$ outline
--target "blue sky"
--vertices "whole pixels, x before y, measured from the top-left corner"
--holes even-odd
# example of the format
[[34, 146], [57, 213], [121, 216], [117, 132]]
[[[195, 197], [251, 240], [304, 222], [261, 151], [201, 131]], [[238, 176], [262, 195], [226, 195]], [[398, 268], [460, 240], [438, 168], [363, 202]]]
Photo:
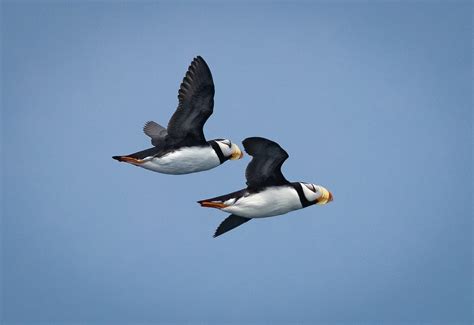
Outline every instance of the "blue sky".
[[[2, 2], [2, 107], [1, 111], [2, 145], [2, 323], [44, 322], [121, 323], [355, 323], [470, 323], [472, 319], [472, 6], [469, 2], [423, 3], [266, 3], [204, 4], [176, 3], [52, 3]], [[289, 180], [319, 183], [332, 191], [336, 200], [329, 205], [312, 207], [283, 216], [250, 222], [215, 240], [211, 236], [226, 215], [215, 210], [200, 208], [195, 201], [244, 188], [244, 172], [249, 156], [207, 172], [183, 176], [162, 175], [113, 161], [111, 155], [134, 152], [150, 146], [140, 127], [150, 119], [165, 125], [176, 107], [178, 86], [193, 56], [202, 55], [210, 66], [216, 83], [215, 112], [204, 128], [208, 139], [225, 137], [238, 142], [249, 136], [263, 136], [279, 142], [290, 155], [282, 170]]]

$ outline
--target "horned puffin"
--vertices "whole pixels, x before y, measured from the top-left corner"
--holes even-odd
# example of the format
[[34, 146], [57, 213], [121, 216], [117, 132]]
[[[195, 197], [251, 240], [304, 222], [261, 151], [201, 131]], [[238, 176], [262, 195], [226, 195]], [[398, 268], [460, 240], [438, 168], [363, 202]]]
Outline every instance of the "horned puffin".
[[281, 166], [290, 155], [275, 142], [261, 137], [249, 137], [242, 142], [246, 152], [253, 157], [246, 169], [247, 188], [225, 195], [199, 201], [200, 206], [215, 208], [232, 214], [219, 225], [215, 232], [214, 237], [219, 236], [247, 222], [253, 218], [260, 218], [276, 216], [317, 204], [326, 204], [333, 200], [332, 193], [322, 186], [304, 182], [290, 182], [286, 180], [281, 171]]
[[113, 156], [114, 159], [160, 173], [177, 175], [186, 174], [207, 170], [214, 168], [228, 160], [240, 159], [243, 155], [238, 146], [227, 139], [217, 139], [206, 141], [203, 131], [203, 126], [213, 112], [215, 89], [211, 72], [207, 64], [201, 56], [197, 56], [191, 63], [181, 84], [178, 94], [179, 103], [166, 128], [153, 121], [148, 122], [144, 125], [143, 132], [150, 137], [153, 147], [148, 149], [124, 156]]

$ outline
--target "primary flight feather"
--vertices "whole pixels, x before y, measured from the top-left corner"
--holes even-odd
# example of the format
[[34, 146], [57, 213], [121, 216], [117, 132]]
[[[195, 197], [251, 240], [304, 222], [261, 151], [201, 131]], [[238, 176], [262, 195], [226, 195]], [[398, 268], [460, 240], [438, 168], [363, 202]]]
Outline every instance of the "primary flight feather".
[[253, 218], [260, 218], [276, 216], [316, 204], [326, 204], [333, 200], [332, 194], [325, 188], [319, 185], [303, 182], [289, 182], [282, 174], [281, 167], [285, 160], [289, 157], [286, 151], [275, 142], [261, 137], [251, 137], [243, 141], [245, 151], [253, 157], [246, 170], [247, 188], [214, 198], [198, 201], [201, 206], [215, 208], [232, 214], [224, 220], [215, 231], [214, 237], [219, 236], [249, 221]]
[[114, 159], [157, 172], [167, 174], [187, 174], [211, 169], [216, 167], [228, 160], [241, 159], [242, 153], [238, 146], [227, 139], [217, 139], [206, 141], [202, 127], [213, 112], [215, 90], [211, 71], [202, 57], [198, 56], [191, 63], [180, 87], [178, 94], [179, 103], [166, 128], [153, 121], [147, 122], [143, 129], [144, 133], [149, 136], [154, 147], [131, 154], [120, 156], [113, 156]]

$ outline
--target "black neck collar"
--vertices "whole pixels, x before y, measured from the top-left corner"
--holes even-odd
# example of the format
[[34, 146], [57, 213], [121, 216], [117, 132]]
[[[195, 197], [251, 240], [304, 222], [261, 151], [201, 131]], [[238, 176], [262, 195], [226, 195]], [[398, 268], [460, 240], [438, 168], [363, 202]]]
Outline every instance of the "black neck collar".
[[307, 207], [314, 204], [316, 202], [308, 201], [305, 195], [304, 194], [303, 189], [301, 184], [297, 182], [291, 184], [294, 189], [296, 190], [303, 208]]
[[224, 163], [225, 161], [229, 160], [230, 157], [225, 157], [220, 148], [220, 147], [217, 142], [214, 141], [210, 141], [210, 144], [213, 149], [216, 153], [220, 161], [220, 164]]

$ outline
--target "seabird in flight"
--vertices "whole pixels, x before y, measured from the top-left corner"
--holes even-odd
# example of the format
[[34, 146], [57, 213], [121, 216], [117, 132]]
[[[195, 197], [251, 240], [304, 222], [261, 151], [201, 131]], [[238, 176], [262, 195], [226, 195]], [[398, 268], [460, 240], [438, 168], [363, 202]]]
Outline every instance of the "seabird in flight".
[[281, 171], [281, 167], [284, 161], [289, 157], [286, 151], [273, 141], [259, 137], [251, 137], [243, 141], [245, 151], [253, 157], [246, 170], [247, 188], [225, 195], [209, 199], [198, 201], [201, 206], [215, 208], [225, 212], [232, 213], [219, 226], [215, 232], [214, 238], [247, 222], [253, 218], [260, 218], [276, 216], [317, 204], [326, 204], [333, 200], [332, 194], [325, 188], [319, 185], [303, 182], [290, 182], [286, 180]]
[[143, 129], [144, 133], [149, 136], [154, 147], [125, 156], [114, 156], [113, 159], [164, 174], [187, 174], [212, 169], [228, 160], [241, 159], [242, 153], [238, 146], [227, 139], [218, 139], [206, 141], [203, 131], [203, 126], [213, 112], [215, 89], [210, 69], [202, 57], [198, 56], [191, 63], [180, 87], [178, 94], [179, 103], [166, 128], [153, 121], [147, 122]]

